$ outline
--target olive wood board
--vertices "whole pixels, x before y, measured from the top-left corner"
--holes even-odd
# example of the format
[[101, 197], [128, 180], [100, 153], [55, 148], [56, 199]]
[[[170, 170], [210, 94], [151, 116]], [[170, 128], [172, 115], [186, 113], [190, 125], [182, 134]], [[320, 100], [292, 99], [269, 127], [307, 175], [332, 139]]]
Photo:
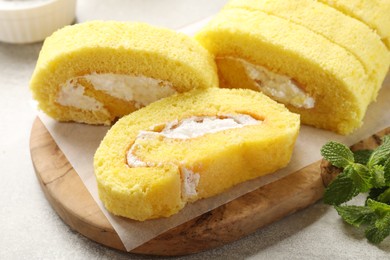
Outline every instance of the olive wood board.
[[[173, 256], [191, 254], [220, 246], [234, 241], [255, 231], [260, 228], [308, 206], [322, 198], [324, 190], [324, 180], [328, 180], [332, 174], [321, 174], [320, 160], [286, 177], [257, 189], [168, 231], [132, 250], [131, 253]], [[47, 199], [63, 221], [73, 229], [92, 240], [109, 247], [124, 251], [126, 250], [118, 235], [98, 206], [71, 165], [57, 145], [39, 118], [37, 117], [33, 124], [30, 139], [30, 150], [32, 160], [38, 180]], [[377, 139], [376, 135], [372, 138]]]

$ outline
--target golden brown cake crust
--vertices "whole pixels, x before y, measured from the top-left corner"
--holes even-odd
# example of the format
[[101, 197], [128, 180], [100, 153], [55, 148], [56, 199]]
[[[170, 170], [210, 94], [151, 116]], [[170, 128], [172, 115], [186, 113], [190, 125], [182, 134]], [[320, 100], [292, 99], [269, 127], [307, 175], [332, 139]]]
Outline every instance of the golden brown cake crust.
[[[109, 131], [95, 154], [94, 165], [100, 197], [109, 211], [115, 214], [139, 220], [169, 216], [178, 212], [187, 202], [216, 195], [241, 182], [263, 175], [271, 173], [284, 166], [289, 162], [299, 128], [299, 115], [291, 113], [282, 105], [255, 91], [240, 89], [233, 90], [213, 88], [205, 90], [195, 90], [163, 99], [120, 119]], [[207, 134], [199, 137], [187, 139], [169, 139], [159, 136], [139, 141], [136, 140], [141, 131], [149, 131], [159, 126], [197, 116], [226, 116], [239, 114], [248, 115], [259, 120], [258, 124]], [[196, 190], [197, 194], [189, 200], [184, 197], [182, 189], [184, 181], [183, 170], [200, 177]], [[136, 154], [145, 165], [137, 166], [129, 166], [126, 157], [135, 142], [141, 152]]]
[[[127, 111], [118, 111], [109, 106], [105, 106], [106, 99], [101, 94], [99, 99], [105, 108], [98, 111], [89, 111], [73, 107], [63, 107], [56, 101], [60, 86], [69, 80], [93, 73], [101, 74], [108, 73], [119, 75], [125, 75], [142, 76], [171, 83], [175, 91], [184, 92], [194, 88], [205, 88], [218, 86], [218, 81], [215, 64], [210, 54], [194, 40], [183, 34], [167, 29], [155, 27], [142, 23], [94, 21], [65, 27], [46, 39], [41, 51], [30, 85], [34, 98], [38, 100], [40, 109], [56, 119], [64, 121], [75, 121], [96, 124], [108, 124], [114, 119], [137, 109], [132, 102], [127, 102], [128, 107]], [[89, 89], [85, 95], [95, 99], [94, 90], [83, 83], [84, 89]]]

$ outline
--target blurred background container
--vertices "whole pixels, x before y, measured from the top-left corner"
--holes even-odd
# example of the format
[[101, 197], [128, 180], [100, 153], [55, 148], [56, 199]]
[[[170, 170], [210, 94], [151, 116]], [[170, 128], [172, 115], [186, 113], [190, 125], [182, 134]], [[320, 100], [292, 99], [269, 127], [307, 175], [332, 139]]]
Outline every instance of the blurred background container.
[[75, 19], [76, 0], [0, 0], [0, 41], [10, 43], [29, 43], [41, 41], [58, 29], [64, 26], [72, 23]]

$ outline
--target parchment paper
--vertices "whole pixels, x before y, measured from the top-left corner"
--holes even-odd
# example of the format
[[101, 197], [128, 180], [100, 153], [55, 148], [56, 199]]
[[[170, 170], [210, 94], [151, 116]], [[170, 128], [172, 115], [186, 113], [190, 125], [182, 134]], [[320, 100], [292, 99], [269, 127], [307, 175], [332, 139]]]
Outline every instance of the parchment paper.
[[[274, 174], [243, 183], [218, 196], [188, 204], [182, 211], [172, 217], [140, 222], [119, 218], [107, 212], [98, 197], [97, 188], [93, 167], [93, 155], [109, 127], [87, 125], [74, 123], [59, 123], [39, 111], [40, 118], [58, 145], [82, 180], [94, 199], [118, 234], [126, 248], [129, 251], [146, 242], [166, 231], [202, 214], [247, 193], [296, 171], [322, 158], [319, 152], [322, 145], [331, 140], [339, 141], [349, 145], [367, 137], [376, 132], [390, 126], [390, 79], [389, 74], [378, 96], [377, 102], [370, 105], [365, 117], [363, 126], [351, 135], [343, 136], [327, 131], [302, 125], [290, 164], [285, 168]], [[207, 21], [205, 20], [179, 31], [191, 34]]]

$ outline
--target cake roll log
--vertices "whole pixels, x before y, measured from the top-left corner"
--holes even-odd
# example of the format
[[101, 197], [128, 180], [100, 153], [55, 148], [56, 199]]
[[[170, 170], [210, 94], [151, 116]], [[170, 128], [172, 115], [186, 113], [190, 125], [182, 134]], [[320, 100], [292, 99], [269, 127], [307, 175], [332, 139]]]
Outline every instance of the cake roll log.
[[195, 90], [165, 98], [120, 119], [108, 132], [95, 153], [94, 165], [99, 195], [105, 206], [113, 214], [137, 220], [143, 220], [169, 216], [178, 212], [187, 203], [218, 194], [237, 184], [275, 171], [287, 165], [291, 156], [300, 125], [299, 115], [289, 112], [284, 105], [277, 103], [259, 92], [242, 89], [227, 89], [212, 88], [204, 90]]
[[347, 15], [359, 20], [364, 23], [378, 33], [382, 40], [390, 51], [390, 0], [318, 0], [342, 12]]
[[231, 88], [246, 88], [260, 90], [274, 99], [285, 104], [291, 111], [299, 113], [303, 123], [345, 134], [351, 133], [354, 129], [360, 126], [368, 105], [375, 94], [375, 86], [368, 76], [361, 62], [344, 48], [324, 37], [300, 25], [292, 23], [284, 19], [256, 10], [252, 10], [238, 9], [224, 9], [205, 27], [196, 36], [200, 43], [208, 49], [215, 57], [217, 63], [220, 82], [220, 86]]
[[167, 29], [153, 27], [142, 23], [94, 21], [65, 27], [46, 39], [39, 56], [30, 84], [34, 97], [39, 103], [39, 108], [52, 117], [58, 120], [82, 122], [92, 124], [110, 124], [116, 119], [161, 98], [180, 92], [184, 92], [194, 88], [206, 88], [219, 86], [215, 63], [210, 54], [195, 40], [183, 34]]
[[[225, 8], [242, 8], [250, 10], [259, 10], [268, 14], [279, 17], [295, 24], [301, 25], [309, 30], [322, 36], [343, 48], [361, 62], [370, 80], [374, 85], [376, 90], [372, 94], [375, 101], [378, 90], [381, 86], [389, 68], [390, 60], [390, 53], [378, 35], [373, 30], [363, 23], [333, 8], [319, 2], [311, 0], [297, 0], [293, 1], [277, 0], [232, 0]], [[389, 9], [388, 18], [390, 23], [390, 11]]]

